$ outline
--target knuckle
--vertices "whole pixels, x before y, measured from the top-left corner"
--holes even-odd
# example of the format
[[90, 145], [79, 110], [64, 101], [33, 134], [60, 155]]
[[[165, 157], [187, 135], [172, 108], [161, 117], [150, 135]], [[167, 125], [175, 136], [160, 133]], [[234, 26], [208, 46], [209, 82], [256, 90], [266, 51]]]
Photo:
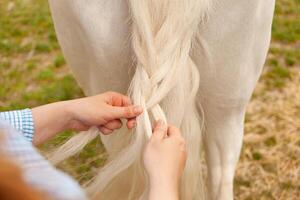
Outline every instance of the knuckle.
[[105, 127], [101, 127], [100, 130], [104, 135], [108, 135], [108, 134], [112, 133], [112, 130], [110, 130]]
[[113, 128], [113, 124], [110, 122], [109, 122], [103, 126], [107, 129], [109, 129]]
[[123, 125], [119, 122], [117, 122], [115, 126], [117, 128], [115, 129], [120, 129], [122, 126]]
[[117, 123], [117, 128], [121, 128], [122, 127], [122, 123], [120, 122]]

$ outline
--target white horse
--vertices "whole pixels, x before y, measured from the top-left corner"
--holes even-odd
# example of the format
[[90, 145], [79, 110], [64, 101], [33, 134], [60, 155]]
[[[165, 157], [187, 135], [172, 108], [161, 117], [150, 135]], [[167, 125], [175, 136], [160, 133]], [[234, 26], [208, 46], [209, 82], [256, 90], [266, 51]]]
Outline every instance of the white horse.
[[[162, 118], [166, 115], [166, 120], [180, 127], [187, 140], [189, 156], [182, 186], [182, 199], [188, 200], [205, 198], [201, 176], [201, 139], [200, 126], [204, 119], [203, 139], [207, 169], [207, 186], [209, 199], [228, 200], [233, 199], [233, 183], [235, 167], [238, 161], [242, 144], [245, 110], [263, 67], [269, 47], [275, 0], [167, 0], [163, 1], [147, 0], [49, 0], [59, 42], [76, 79], [87, 95], [97, 94], [109, 90], [127, 93], [130, 84], [130, 93], [136, 103], [144, 104], [145, 112], [142, 121], [144, 127], [137, 128], [137, 132], [149, 130], [149, 118], [147, 110], [151, 111], [154, 118]], [[142, 149], [143, 143], [133, 143], [134, 147], [128, 147], [128, 137], [121, 133], [101, 137], [112, 161], [101, 171], [92, 188], [95, 199], [102, 195], [104, 199], [138, 199], [143, 193], [143, 188], [147, 186], [136, 160], [140, 154], [132, 151]], [[73, 145], [72, 149], [63, 148], [57, 161], [64, 159], [79, 150], [98, 133], [93, 132], [86, 135], [80, 134], [67, 144]], [[202, 107], [201, 121], [197, 119], [197, 111], [195, 104]], [[125, 148], [128, 156], [121, 152]], [[198, 70], [201, 78], [198, 82]], [[138, 135], [133, 138], [139, 140]]]

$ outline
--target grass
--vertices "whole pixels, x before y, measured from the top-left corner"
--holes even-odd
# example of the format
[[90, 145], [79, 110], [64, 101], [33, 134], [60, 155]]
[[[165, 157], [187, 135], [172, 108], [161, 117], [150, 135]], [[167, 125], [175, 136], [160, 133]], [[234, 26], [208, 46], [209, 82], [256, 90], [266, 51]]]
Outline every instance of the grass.
[[[248, 106], [245, 125], [245, 138], [240, 160], [237, 168], [235, 182], [235, 199], [243, 200], [270, 199], [299, 199], [300, 191], [300, 95], [300, 0], [277, 0], [275, 18], [274, 18], [272, 42], [263, 74], [255, 90], [252, 101]], [[58, 44], [49, 11], [47, 1], [41, 0], [0, 0], [0, 111], [36, 106], [57, 101], [82, 97], [83, 93], [70, 73]], [[81, 182], [85, 181], [92, 177], [95, 169], [101, 166], [106, 157], [100, 140], [95, 140], [90, 144], [82, 152], [60, 165]], [[42, 149], [52, 149], [75, 133], [65, 132], [43, 146]]]

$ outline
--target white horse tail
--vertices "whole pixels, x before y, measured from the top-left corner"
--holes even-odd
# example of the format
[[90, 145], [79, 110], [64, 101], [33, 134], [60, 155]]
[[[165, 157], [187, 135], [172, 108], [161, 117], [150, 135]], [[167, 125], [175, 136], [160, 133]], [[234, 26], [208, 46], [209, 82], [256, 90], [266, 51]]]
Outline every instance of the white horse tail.
[[[208, 12], [211, 0], [129, 0], [129, 5], [131, 16], [132, 33], [131, 37], [136, 69], [128, 93], [135, 104], [143, 106], [144, 110], [143, 115], [137, 118], [137, 126], [128, 145], [117, 154], [110, 158], [106, 165], [100, 169], [98, 174], [89, 184], [87, 189], [94, 199], [104, 198], [109, 200], [126, 199], [146, 199], [148, 186], [147, 179], [142, 163], [142, 154], [144, 146], [152, 132], [151, 123], [155, 120], [161, 119], [180, 128], [187, 142], [188, 158], [182, 180], [181, 199], [186, 200], [200, 200], [205, 198], [204, 184], [202, 176], [201, 153], [201, 121], [196, 106], [196, 100], [199, 84], [199, 73], [190, 55], [194, 39], [198, 33], [199, 26]], [[72, 138], [67, 146], [61, 148], [69, 154], [58, 150], [56, 156], [61, 157], [55, 161], [60, 161], [81, 149], [83, 145], [77, 145], [74, 150], [71, 146]], [[79, 143], [83, 144], [95, 137], [93, 132]], [[76, 139], [85, 137], [82, 135], [78, 135]]]

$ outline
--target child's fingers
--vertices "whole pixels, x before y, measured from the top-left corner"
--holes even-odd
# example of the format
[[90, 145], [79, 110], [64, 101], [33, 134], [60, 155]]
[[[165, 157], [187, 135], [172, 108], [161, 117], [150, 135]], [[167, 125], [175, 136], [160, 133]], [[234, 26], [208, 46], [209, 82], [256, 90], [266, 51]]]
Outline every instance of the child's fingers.
[[130, 118], [129, 120], [128, 118], [127, 124], [127, 128], [130, 129], [134, 128], [136, 125], [136, 118]]
[[132, 104], [132, 102], [130, 98], [126, 96], [123, 96], [122, 99], [122, 106], [131, 106]]
[[128, 106], [132, 105], [132, 103], [131, 99], [127, 96], [120, 93], [114, 92], [108, 92], [108, 94], [110, 101], [109, 99], [109, 104], [111, 104], [113, 106]]
[[126, 107], [111, 107], [110, 113], [112, 118], [115, 119], [124, 118], [128, 119], [136, 117], [142, 113], [143, 111], [142, 107], [140, 106], [130, 106]]
[[99, 126], [98, 128], [100, 132], [101, 132], [105, 135], [108, 135], [112, 133], [114, 131], [103, 126]]
[[122, 123], [120, 119], [114, 119], [116, 120], [112, 120], [105, 124], [101, 126], [103, 126], [107, 128], [112, 130], [119, 129], [122, 127]]
[[153, 136], [151, 137], [158, 139], [163, 139], [167, 134], [167, 126], [162, 120], [158, 120], [154, 126], [153, 131]]

